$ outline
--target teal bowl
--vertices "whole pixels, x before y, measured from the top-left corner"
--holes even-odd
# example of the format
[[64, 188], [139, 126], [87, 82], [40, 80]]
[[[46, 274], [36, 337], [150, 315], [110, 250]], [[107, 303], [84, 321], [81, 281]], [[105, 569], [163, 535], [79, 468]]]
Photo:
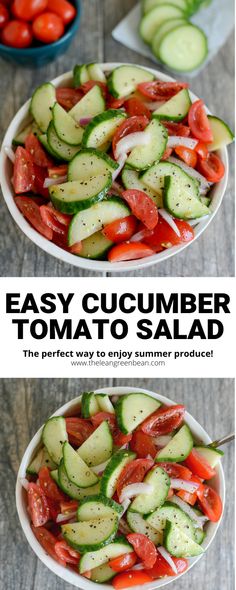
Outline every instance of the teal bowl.
[[0, 56], [6, 60], [18, 65], [28, 67], [41, 67], [57, 58], [67, 50], [78, 30], [80, 19], [81, 5], [80, 0], [70, 0], [72, 4], [76, 7], [76, 15], [74, 19], [67, 27], [63, 36], [55, 42], [47, 45], [39, 43], [39, 42], [31, 47], [22, 49], [15, 48], [4, 45], [0, 43]]

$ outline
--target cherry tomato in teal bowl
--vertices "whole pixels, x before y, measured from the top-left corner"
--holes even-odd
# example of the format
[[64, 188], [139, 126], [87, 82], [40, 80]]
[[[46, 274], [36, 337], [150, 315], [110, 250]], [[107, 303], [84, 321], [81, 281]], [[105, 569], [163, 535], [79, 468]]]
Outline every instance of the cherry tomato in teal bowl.
[[[0, 44], [0, 56], [8, 61], [15, 63], [21, 66], [32, 67], [40, 67], [56, 59], [65, 52], [66, 52], [70, 45], [78, 30], [80, 19], [80, 14], [81, 4], [80, 0], [70, 0], [71, 4], [75, 7], [76, 11], [75, 17], [69, 22], [65, 22], [63, 35], [59, 23], [61, 17], [60, 13], [57, 14], [50, 8], [51, 2], [55, 4], [55, 0], [49, 0], [47, 7], [46, 12], [35, 17], [33, 24], [25, 20], [24, 22], [18, 20], [19, 16], [17, 12], [15, 16], [16, 20], [6, 24], [11, 24], [10, 30], [5, 30], [6, 39]], [[17, 40], [18, 38], [20, 47], [11, 47], [11, 35], [15, 35], [17, 29]], [[54, 24], [53, 28], [55, 35], [50, 37], [51, 24], [50, 19], [46, 17], [48, 14], [53, 16]], [[48, 27], [48, 36], [44, 33]], [[19, 23], [22, 30], [18, 31]], [[17, 23], [17, 25], [12, 25], [12, 23]], [[8, 34], [10, 38], [8, 43]]]

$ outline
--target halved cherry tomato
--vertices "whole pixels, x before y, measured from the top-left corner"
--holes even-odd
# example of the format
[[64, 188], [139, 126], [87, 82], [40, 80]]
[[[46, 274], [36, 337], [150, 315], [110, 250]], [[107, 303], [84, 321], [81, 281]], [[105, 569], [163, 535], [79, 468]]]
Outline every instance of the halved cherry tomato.
[[2, 32], [1, 38], [1, 42], [5, 45], [13, 47], [20, 49], [29, 47], [31, 45], [33, 38], [31, 26], [29, 23], [14, 19], [8, 22], [5, 26]]
[[116, 427], [113, 433], [113, 441], [115, 446], [122, 446], [129, 443], [130, 442], [132, 438], [132, 434], [124, 434], [117, 428]]
[[151, 235], [144, 238], [144, 242], [149, 246], [155, 251], [161, 251], [162, 249], [181, 244], [182, 243], [191, 241], [194, 237], [194, 231], [192, 227], [186, 222], [175, 218], [175, 222], [180, 232], [180, 237], [176, 233], [164, 219], [159, 215], [158, 222]]
[[71, 3], [66, 0], [47, 0], [47, 9], [61, 17], [65, 25], [69, 24], [75, 17], [76, 13], [76, 9], [75, 8]]
[[205, 480], [211, 479], [215, 474], [216, 473], [215, 471], [204, 457], [200, 455], [196, 449], [192, 449], [191, 453], [189, 455], [185, 461], [186, 466], [191, 470], [193, 474]]
[[73, 549], [67, 544], [65, 540], [60, 540], [62, 541], [57, 541], [55, 544], [55, 551], [58, 557], [66, 562], [66, 563], [71, 564], [78, 565], [80, 559], [80, 555], [77, 551]]
[[129, 462], [122, 470], [117, 481], [116, 491], [120, 500], [121, 493], [123, 488], [132, 483], [142, 482], [144, 477], [146, 473], [150, 470], [154, 463], [151, 459], [135, 459]]
[[116, 590], [122, 590], [122, 589], [134, 586], [139, 585], [145, 584], [152, 581], [151, 577], [148, 573], [143, 570], [139, 570], [137, 571], [132, 571], [121, 573], [114, 577], [111, 583]]
[[193, 168], [195, 168], [197, 163], [197, 156], [196, 151], [193, 150], [189, 148], [182, 146], [177, 146], [175, 149], [176, 154], [178, 155], [180, 159], [184, 161], [187, 165]]
[[178, 93], [178, 92], [184, 88], [188, 88], [190, 84], [178, 82], [165, 82], [158, 80], [153, 81], [140, 83], [137, 88], [143, 95], [153, 101], [166, 99], [166, 100], [172, 97]]
[[83, 418], [75, 417], [66, 417], [66, 428], [68, 435], [70, 443], [79, 446], [91, 435], [94, 430], [94, 428], [90, 421]]
[[73, 512], [77, 510], [79, 504], [78, 501], [74, 500], [64, 500], [60, 502], [60, 509], [62, 514], [68, 514], [68, 517], [72, 511]]
[[122, 192], [122, 197], [128, 204], [131, 210], [135, 217], [141, 221], [149, 230], [153, 230], [157, 224], [158, 220], [158, 209], [156, 205], [152, 199], [143, 191], [135, 189], [130, 189]]
[[121, 219], [118, 219], [105, 226], [102, 232], [104, 236], [113, 242], [116, 243], [122, 242], [130, 239], [135, 232], [137, 224], [136, 218], [132, 214]]
[[52, 161], [46, 153], [43, 148], [42, 145], [36, 136], [32, 133], [31, 133], [26, 137], [25, 144], [25, 148], [31, 155], [33, 161], [37, 166], [46, 167], [46, 168], [52, 165]]
[[83, 92], [85, 94], [91, 90], [94, 86], [99, 86], [101, 89], [104, 96], [104, 98], [106, 98], [107, 92], [107, 86], [105, 82], [97, 81], [93, 80], [89, 80], [81, 85], [80, 88]]
[[166, 149], [163, 154], [161, 160], [167, 160], [171, 155], [173, 151], [173, 149], [171, 148], [166, 148]]
[[41, 216], [44, 223], [55, 232], [61, 234], [67, 234], [67, 229], [72, 218], [71, 216], [62, 213], [56, 210], [53, 206], [49, 205], [41, 205], [40, 210]]
[[115, 262], [132, 260], [147, 257], [153, 255], [155, 251], [145, 244], [141, 242], [125, 242], [115, 246], [109, 251], [108, 256], [108, 260], [111, 262]]
[[46, 9], [48, 2], [47, 0], [14, 0], [11, 9], [15, 17], [25, 21], [30, 21], [34, 19], [37, 15], [41, 13]]
[[57, 538], [48, 530], [44, 527], [42, 526], [35, 528], [37, 527], [32, 526], [32, 530], [35, 536], [40, 544], [45, 550], [48, 555], [49, 555], [59, 563], [64, 566], [66, 566], [66, 562], [63, 558], [59, 557], [55, 551], [55, 545], [57, 541]]
[[0, 4], [0, 30], [5, 27], [5, 26], [9, 19], [9, 13], [6, 7], [1, 2]]
[[195, 475], [191, 475], [191, 477], [188, 481], [200, 484], [197, 491], [193, 493], [187, 492], [184, 490], [180, 490], [177, 492], [177, 496], [178, 496], [184, 501], [192, 506], [194, 506], [196, 504], [198, 496], [197, 495], [198, 492], [202, 490], [203, 486], [201, 479], [197, 478], [199, 477]]
[[142, 560], [144, 567], [148, 569], [153, 567], [155, 563], [157, 555], [157, 550], [154, 544], [146, 535], [139, 533], [131, 533], [126, 536], [128, 541], [133, 547], [138, 557]]
[[188, 117], [188, 123], [192, 133], [194, 137], [195, 137], [201, 141], [208, 143], [211, 143], [213, 140], [213, 135], [205, 109], [203, 100], [196, 100], [191, 106], [189, 110]]
[[136, 430], [133, 434], [132, 439], [130, 443], [130, 447], [132, 451], [136, 453], [139, 458], [146, 458], [148, 454], [149, 456], [150, 454], [153, 459], [155, 458], [157, 453], [157, 449], [154, 443], [152, 438], [148, 435], [144, 433], [140, 430]]
[[56, 166], [52, 166], [49, 168], [48, 169], [48, 176], [53, 179], [58, 177], [67, 175], [68, 169], [68, 168], [67, 164], [63, 164]]
[[33, 188], [33, 180], [34, 170], [32, 158], [26, 149], [20, 146], [18, 146], [15, 153], [15, 158], [13, 176], [13, 182], [15, 193], [18, 194], [25, 192], [31, 191]]
[[204, 142], [200, 141], [199, 140], [195, 148], [195, 151], [200, 158], [204, 160], [207, 159], [209, 153], [208, 150], [207, 146]]
[[76, 104], [77, 104], [80, 99], [81, 99], [83, 95], [80, 90], [73, 88], [57, 88], [56, 91], [56, 99], [57, 101], [64, 109], [69, 110]]
[[15, 198], [15, 202], [17, 206], [25, 217], [37, 231], [49, 240], [52, 240], [53, 236], [53, 231], [43, 223], [40, 212], [40, 208], [32, 198], [25, 196], [19, 196]]
[[[151, 570], [149, 568], [148, 573], [153, 579], [160, 578], [167, 576], [172, 576], [176, 575], [167, 561], [163, 558], [161, 554], [157, 551], [157, 557], [154, 565]], [[178, 574], [183, 573], [188, 567], [188, 562], [186, 559], [182, 558], [178, 558], [172, 557], [173, 560], [177, 569]]]
[[175, 406], [162, 407], [145, 420], [140, 426], [141, 430], [145, 433], [149, 435], [154, 437], [171, 433], [175, 429], [179, 427], [182, 423], [184, 418], [185, 412], [185, 406], [181, 405], [173, 405]]
[[59, 502], [64, 500], [65, 499], [65, 495], [61, 492], [54, 481], [51, 477], [49, 468], [45, 466], [43, 466], [40, 470], [38, 476], [40, 486], [44, 493], [46, 497], [50, 498], [55, 501]]
[[116, 423], [116, 419], [115, 414], [114, 414], [107, 412], [100, 412], [93, 416], [91, 416], [91, 421], [92, 423], [95, 427], [96, 429], [104, 420], [108, 421], [111, 428], [114, 428]]
[[59, 39], [64, 33], [64, 23], [62, 18], [52, 12], [44, 12], [35, 18], [33, 22], [32, 28], [33, 32], [35, 38], [43, 43], [52, 43]]
[[173, 136], [178, 136], [187, 137], [189, 136], [191, 132], [190, 128], [185, 125], [181, 123], [177, 123], [163, 120], [160, 122], [164, 125], [168, 132], [168, 135]]
[[202, 510], [207, 517], [213, 522], [217, 522], [220, 518], [223, 510], [222, 502], [220, 497], [216, 491], [212, 488], [208, 486], [203, 484], [201, 488], [197, 492], [198, 501]]
[[112, 144], [113, 153], [115, 154], [117, 144], [122, 138], [131, 133], [143, 131], [149, 123], [149, 119], [145, 116], [134, 116], [124, 120], [119, 126], [116, 131], [113, 137]]
[[49, 520], [50, 516], [50, 511], [48, 506], [46, 497], [41, 487], [36, 484], [32, 482], [28, 484], [27, 493], [28, 503], [28, 507], [33, 525], [37, 527], [43, 526]]
[[165, 462], [158, 462], [158, 466], [162, 468], [168, 474], [170, 478], [178, 478], [186, 480], [190, 480], [192, 475], [191, 470], [186, 467], [177, 463]]
[[203, 174], [208, 181], [216, 183], [220, 181], [224, 176], [225, 172], [225, 168], [223, 163], [219, 157], [213, 152], [209, 152], [207, 158], [203, 160], [204, 159], [199, 158], [197, 168], [201, 174]]
[[149, 120], [151, 117], [151, 112], [141, 99], [137, 97], [131, 97], [124, 102], [124, 106], [126, 111], [129, 115], [130, 117], [135, 116], [146, 116]]
[[127, 553], [120, 556], [109, 561], [108, 565], [114, 570], [114, 571], [119, 572], [126, 570], [132, 567], [137, 561], [137, 557], [135, 552], [131, 552], [133, 553]]

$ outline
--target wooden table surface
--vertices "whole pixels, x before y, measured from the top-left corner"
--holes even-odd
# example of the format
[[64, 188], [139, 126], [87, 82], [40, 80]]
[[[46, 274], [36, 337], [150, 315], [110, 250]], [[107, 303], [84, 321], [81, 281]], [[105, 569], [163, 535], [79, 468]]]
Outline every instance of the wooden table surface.
[[[35, 380], [10, 379], [0, 380], [1, 418], [0, 442], [1, 454], [0, 460], [1, 470], [1, 498], [0, 510], [1, 516], [0, 539], [0, 587], [5, 590], [73, 590], [73, 586], [60, 580], [38, 560], [29, 546], [21, 529], [16, 512], [14, 492], [17, 471], [25, 449], [33, 435], [50, 414], [63, 404], [83, 391], [112, 385], [141, 386], [167, 396], [171, 399], [186, 404], [189, 411], [201, 424], [213, 439], [225, 435], [234, 430], [234, 381], [225, 379], [174, 379], [138, 380], [132, 379], [120, 380], [94, 380], [90, 379], [80, 380], [76, 379], [68, 380], [57, 379], [53, 380]], [[185, 576], [173, 583], [173, 590], [198, 590], [205, 587], [209, 590], [233, 590], [234, 586], [233, 568], [234, 550], [233, 516], [234, 510], [233, 495], [234, 477], [234, 450], [232, 443], [225, 447], [225, 454], [223, 464], [226, 482], [226, 505], [222, 523], [217, 535], [207, 553], [195, 567]]]
[[[124, 61], [143, 64], [149, 66], [153, 65], [149, 60], [124, 47], [112, 39], [111, 32], [114, 27], [135, 4], [135, 0], [82, 0], [83, 7], [81, 24], [77, 37], [67, 53], [55, 62], [39, 70], [16, 67], [2, 60], [0, 62], [1, 81], [0, 94], [0, 138], [2, 137], [15, 113], [31, 94], [33, 89], [42, 82], [71, 69], [76, 62], [107, 61]], [[233, 156], [231, 147], [230, 152], [230, 176], [226, 194], [220, 210], [208, 230], [193, 244], [182, 253], [168, 261], [138, 272], [144, 276], [230, 276], [234, 275], [233, 206], [234, 199], [233, 184]], [[45, 253], [37, 247], [18, 229], [7, 210], [5, 203], [1, 199], [0, 208], [1, 223], [0, 248], [0, 276], [87, 276], [91, 274], [61, 262]], [[233, 127], [234, 84], [233, 63], [234, 46], [232, 36], [220, 52], [212, 61], [191, 83], [193, 91], [205, 100], [211, 110], [224, 119]]]

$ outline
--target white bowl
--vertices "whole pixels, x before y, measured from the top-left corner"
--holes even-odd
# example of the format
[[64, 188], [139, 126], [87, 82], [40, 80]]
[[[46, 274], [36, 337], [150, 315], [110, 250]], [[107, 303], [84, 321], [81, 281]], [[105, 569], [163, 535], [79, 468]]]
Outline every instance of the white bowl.
[[[16, 485], [16, 503], [18, 514], [23, 531], [31, 547], [36, 554], [47, 567], [57, 575], [64, 580], [83, 590], [94, 590], [99, 586], [82, 576], [60, 565], [47, 554], [38, 542], [31, 529], [29, 516], [27, 511], [26, 500], [26, 493], [21, 484], [21, 479], [26, 477], [26, 469], [34, 455], [36, 450], [40, 443], [43, 425], [35, 435], [28, 446], [21, 462], [18, 473]], [[130, 393], [143, 392], [159, 400], [166, 405], [173, 405], [176, 403], [169, 399], [153, 392], [143, 389], [131, 387], [109, 387], [101, 390], [96, 390], [95, 393], [105, 393], [118, 396]], [[209, 436], [196, 420], [188, 413], [186, 413], [185, 421], [189, 426], [196, 440], [204, 444], [208, 444], [212, 441]], [[224, 507], [225, 495], [225, 483], [223, 470], [220, 463], [216, 470], [216, 476], [211, 480], [211, 484], [219, 494]], [[67, 403], [57, 410], [53, 415], [72, 415], [80, 404], [81, 396]], [[208, 522], [206, 528], [206, 536], [203, 542], [203, 546], [205, 550], [209, 547], [215, 535], [220, 524], [220, 520], [216, 523]], [[176, 579], [176, 577], [169, 577], [165, 579], [156, 580], [149, 584], [145, 585], [145, 589], [152, 590], [165, 586]], [[114, 590], [110, 584], [100, 584], [99, 587], [103, 590]], [[203, 556], [201, 555], [190, 560], [190, 565], [187, 571]], [[142, 586], [134, 587], [141, 590]]]
[[[124, 272], [138, 270], [163, 261], [180, 252], [188, 246], [192, 242], [164, 250], [164, 251], [143, 259], [132, 261], [112, 263], [107, 261], [93, 260], [86, 259], [72, 254], [60, 248], [39, 234], [27, 221], [20, 212], [14, 201], [14, 193], [11, 181], [12, 173], [12, 166], [4, 151], [3, 146], [12, 146], [12, 140], [17, 134], [29, 121], [29, 108], [30, 100], [28, 100], [17, 113], [9, 126], [2, 143], [0, 170], [1, 183], [3, 195], [9, 210], [16, 223], [27, 236], [31, 240], [45, 251], [59, 259], [70, 264], [90, 271], [99, 272]], [[218, 152], [225, 166], [225, 176], [220, 182], [216, 184], [212, 190], [211, 214], [210, 217], [199, 222], [195, 229], [195, 236], [193, 241], [198, 238], [207, 227], [213, 218], [219, 208], [226, 188], [228, 176], [228, 162], [227, 149], [225, 148]], [[72, 72], [67, 72], [51, 81], [57, 87], [72, 84]], [[144, 68], [152, 73], [158, 78], [164, 81], [174, 81], [172, 78], [152, 68]], [[100, 64], [104, 71], [111, 71], [122, 63], [108, 63], [106, 64]], [[192, 100], [197, 100], [197, 96], [190, 92]]]

